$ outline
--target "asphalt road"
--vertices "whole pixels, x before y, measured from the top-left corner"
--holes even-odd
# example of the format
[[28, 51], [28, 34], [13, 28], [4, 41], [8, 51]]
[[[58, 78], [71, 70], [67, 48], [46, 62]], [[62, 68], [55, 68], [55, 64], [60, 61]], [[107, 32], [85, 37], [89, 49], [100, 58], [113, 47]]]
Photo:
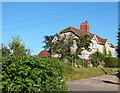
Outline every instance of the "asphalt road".
[[120, 93], [120, 79], [116, 76], [119, 74], [115, 74], [111, 75], [105, 75], [97, 77], [87, 78], [89, 79], [83, 79], [72, 81], [67, 81], [67, 84], [70, 91], [117, 91], [117, 93]]

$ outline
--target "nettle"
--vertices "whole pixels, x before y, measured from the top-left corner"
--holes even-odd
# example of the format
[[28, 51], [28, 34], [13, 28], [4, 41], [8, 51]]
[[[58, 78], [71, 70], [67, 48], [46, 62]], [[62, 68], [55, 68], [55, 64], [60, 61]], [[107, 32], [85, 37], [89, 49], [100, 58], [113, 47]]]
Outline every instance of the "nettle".
[[10, 57], [3, 57], [2, 60], [2, 92], [23, 92], [21, 93], [36, 92], [42, 91], [44, 92], [51, 91], [55, 91], [59, 92], [62, 91], [66, 91], [67, 89], [66, 85], [64, 81], [64, 78], [62, 74], [62, 68], [59, 62], [59, 60], [51, 58], [43, 58], [29, 57], [25, 56], [21, 57], [12, 56]]

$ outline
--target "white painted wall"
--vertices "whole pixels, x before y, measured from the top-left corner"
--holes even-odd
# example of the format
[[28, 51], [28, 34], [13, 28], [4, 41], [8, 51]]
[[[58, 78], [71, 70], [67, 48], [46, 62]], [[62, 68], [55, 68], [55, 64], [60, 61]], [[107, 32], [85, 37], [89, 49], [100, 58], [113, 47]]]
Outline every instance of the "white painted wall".
[[[92, 42], [89, 47], [90, 47], [92, 51], [90, 52], [86, 51], [88, 50], [83, 50], [82, 53], [81, 57], [85, 59], [89, 59], [89, 57], [91, 54], [96, 52], [97, 51], [101, 52], [102, 54], [103, 52], [104, 47], [105, 47], [108, 54], [110, 50], [112, 54], [112, 57], [115, 57], [115, 48], [110, 47], [110, 43], [108, 39], [105, 45], [100, 44], [98, 41], [96, 36], [94, 35], [92, 39], [91, 40]], [[67, 32], [68, 33], [63, 33], [59, 35], [62, 36], [66, 35], [67, 36], [71, 34], [72, 33], [72, 36], [73, 34], [74, 38], [78, 38], [78, 37], [71, 32]], [[73, 46], [71, 48], [71, 52], [75, 52], [77, 48], [76, 42], [74, 42]], [[56, 56], [58, 56], [57, 54]]]

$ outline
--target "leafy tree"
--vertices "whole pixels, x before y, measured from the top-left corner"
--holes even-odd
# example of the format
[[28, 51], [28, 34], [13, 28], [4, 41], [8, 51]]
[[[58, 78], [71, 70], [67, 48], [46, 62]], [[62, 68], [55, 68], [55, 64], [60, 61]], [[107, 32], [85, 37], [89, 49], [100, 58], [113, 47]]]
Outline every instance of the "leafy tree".
[[107, 52], [105, 46], [103, 49], [103, 54], [106, 58], [107, 56]]
[[100, 65], [99, 64], [103, 61], [104, 61], [104, 57], [105, 58], [103, 54], [97, 51], [96, 52], [90, 55], [89, 57], [91, 61], [92, 64], [94, 64], [92, 65], [96, 67]]
[[46, 35], [44, 38], [43, 44], [44, 43], [46, 44], [43, 46], [45, 50], [49, 50], [50, 56], [52, 55], [52, 51], [54, 47], [54, 45], [52, 41], [54, 37], [53, 35], [49, 36]]
[[12, 50], [12, 55], [19, 56], [23, 56], [30, 55], [30, 50], [25, 48], [25, 46], [22, 42], [21, 44], [21, 38], [20, 40], [19, 36], [18, 36], [14, 38], [13, 36], [12, 41], [10, 41], [8, 45], [10, 49], [11, 52]]
[[81, 36], [77, 39], [76, 40], [77, 50], [76, 51], [76, 55], [81, 55], [82, 51], [84, 50], [91, 51], [91, 49], [89, 47], [92, 42], [91, 41], [90, 39], [89, 41], [89, 35], [84, 35], [86, 36]]
[[8, 47], [2, 44], [1, 46], [1, 50], [2, 56], [10, 56], [11, 54], [11, 53], [10, 49], [6, 48]]
[[103, 51], [104, 58], [105, 57], [112, 57], [112, 54], [110, 50], [108, 51], [108, 55], [106, 49], [104, 46]]
[[61, 59], [65, 58], [66, 57], [71, 54], [70, 49], [70, 48], [73, 44], [73, 36], [71, 35], [65, 36], [67, 35], [62, 36], [58, 35], [55, 35], [53, 40], [53, 36], [45, 36], [45, 42], [44, 40], [45, 45], [44, 48], [49, 50], [50, 54], [54, 56], [56, 54], [58, 54]]
[[[75, 62], [76, 64], [76, 60], [79, 59], [78, 55], [82, 55], [81, 54], [83, 50], [91, 51], [91, 49], [89, 47], [92, 42], [91, 41], [90, 39], [89, 41], [89, 35], [84, 35], [86, 36], [82, 36], [77, 39], [76, 38], [76, 42], [77, 48], [75, 54], [76, 58], [75, 56]], [[84, 65], [84, 59], [83, 61], [83, 67]]]
[[107, 56], [109, 57], [112, 57], [112, 54], [110, 50]]
[[71, 46], [73, 46], [74, 38], [72, 35], [72, 34], [68, 35], [63, 35], [65, 36], [56, 35], [56, 40], [53, 42], [55, 46], [54, 47], [53, 53], [55, 54], [59, 54], [61, 59], [65, 58], [71, 54]]
[[[90, 48], [89, 48], [91, 41], [89, 39], [89, 35], [82, 36], [77, 38], [74, 38], [73, 34], [67, 35], [63, 34], [65, 35], [58, 35], [60, 34], [53, 36], [55, 37], [51, 36], [45, 36], [45, 40], [44, 41], [45, 45], [44, 48], [49, 50], [51, 55], [53, 55], [58, 54], [61, 59], [68, 58], [68, 56], [72, 57], [70, 58], [69, 58], [72, 62], [72, 65], [75, 65], [76, 62], [79, 57], [78, 55], [81, 55], [81, 52], [84, 50], [90, 51]], [[73, 46], [73, 44], [76, 44], [77, 46], [77, 48], [75, 52], [72, 52], [71, 49]]]

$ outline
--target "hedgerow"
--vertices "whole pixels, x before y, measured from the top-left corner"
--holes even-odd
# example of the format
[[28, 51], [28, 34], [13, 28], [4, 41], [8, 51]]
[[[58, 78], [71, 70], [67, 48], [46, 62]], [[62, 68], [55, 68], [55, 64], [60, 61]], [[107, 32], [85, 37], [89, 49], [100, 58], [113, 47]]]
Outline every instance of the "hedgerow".
[[12, 56], [10, 57], [3, 57], [2, 60], [2, 92], [6, 93], [7, 92], [12, 92], [19, 93], [17, 92], [28, 93], [32, 93], [42, 91], [42, 92], [53, 91], [57, 91], [57, 93], [61, 91], [66, 91], [67, 89], [62, 72], [62, 68], [60, 64], [59, 65], [59, 60], [51, 58], [43, 58], [29, 57], [25, 56], [21, 57]]

